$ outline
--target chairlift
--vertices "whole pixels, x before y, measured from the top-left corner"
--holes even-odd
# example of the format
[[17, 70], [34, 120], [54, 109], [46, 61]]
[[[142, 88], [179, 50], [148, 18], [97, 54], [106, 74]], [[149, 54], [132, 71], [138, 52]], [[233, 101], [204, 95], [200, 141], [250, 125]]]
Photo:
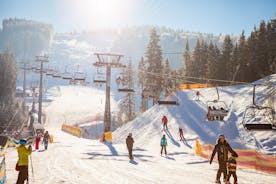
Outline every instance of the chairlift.
[[62, 79], [69, 80], [73, 79], [73, 77], [71, 73], [67, 71], [67, 67], [66, 65], [64, 73], [62, 75]]
[[120, 88], [119, 87], [118, 92], [127, 93], [133, 93], [136, 91], [134, 89], [126, 88]]
[[51, 75], [55, 78], [61, 78], [61, 74], [57, 71], [54, 71], [53, 75]]
[[220, 120], [221, 121], [228, 115], [229, 111], [229, 109], [225, 102], [225, 101], [220, 100], [219, 91], [218, 93], [218, 89], [216, 86], [217, 98], [217, 99], [211, 101], [207, 101], [207, 112], [206, 116], [208, 121]]
[[179, 105], [178, 100], [178, 99], [177, 95], [173, 94], [176, 98], [176, 100], [158, 100], [158, 105], [163, 105], [174, 106], [178, 106]]
[[142, 93], [142, 97], [145, 98], [154, 98], [155, 96], [155, 89], [151, 88], [146, 88], [144, 89], [143, 89]]
[[97, 71], [95, 75], [94, 76], [93, 83], [97, 86], [101, 86], [106, 83], [106, 80], [104, 76], [104, 73], [98, 69], [97, 70]]
[[82, 72], [76, 72], [74, 78], [75, 81], [85, 81], [86, 79], [86, 74]]
[[260, 131], [271, 130], [276, 130], [276, 124], [274, 112], [275, 114], [275, 112], [272, 107], [268, 106], [261, 106], [256, 104], [255, 101], [255, 90], [256, 86], [254, 83], [253, 88], [253, 92], [252, 105], [246, 107], [245, 111], [244, 111], [242, 123], [245, 128], [245, 129], [250, 130]]
[[53, 76], [54, 72], [54, 70], [50, 68], [48, 68], [46, 74], [48, 76]]

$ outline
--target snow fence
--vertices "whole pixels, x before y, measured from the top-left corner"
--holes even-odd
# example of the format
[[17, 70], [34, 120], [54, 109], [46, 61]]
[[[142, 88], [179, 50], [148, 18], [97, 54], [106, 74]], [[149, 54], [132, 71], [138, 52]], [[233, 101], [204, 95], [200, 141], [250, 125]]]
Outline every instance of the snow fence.
[[6, 181], [6, 172], [5, 157], [6, 150], [8, 146], [7, 141], [8, 143], [8, 138], [5, 136], [0, 136], [0, 184], [4, 184]]
[[77, 127], [72, 126], [70, 125], [62, 124], [62, 130], [73, 135], [78, 136], [76, 137], [81, 137], [81, 129]]
[[[255, 150], [245, 150], [235, 149], [239, 156], [237, 159], [237, 165], [240, 166], [248, 168], [252, 168], [261, 171], [276, 174], [276, 158], [275, 156], [267, 155], [259, 153]], [[207, 159], [209, 159], [211, 155], [214, 148], [214, 145], [208, 144], [204, 145], [200, 144], [198, 140], [196, 140], [196, 142], [195, 151], [197, 155]]]

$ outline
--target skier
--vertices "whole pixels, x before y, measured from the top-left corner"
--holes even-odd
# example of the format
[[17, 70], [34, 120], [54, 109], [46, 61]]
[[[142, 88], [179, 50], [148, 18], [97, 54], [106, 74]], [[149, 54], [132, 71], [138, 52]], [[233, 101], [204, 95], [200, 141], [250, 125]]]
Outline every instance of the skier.
[[134, 141], [132, 137], [132, 133], [129, 133], [128, 137], [126, 139], [126, 143], [129, 154], [129, 159], [131, 159], [132, 161], [133, 157], [132, 153], [133, 147], [133, 145]]
[[40, 137], [39, 133], [37, 133], [35, 141], [35, 149], [38, 150], [39, 150], [39, 144], [41, 139], [41, 135]]
[[47, 150], [49, 139], [50, 137], [48, 131], [46, 131], [43, 137], [44, 149]]
[[27, 141], [23, 139], [21, 139], [19, 143], [20, 145], [21, 146], [17, 147], [18, 157], [18, 165], [19, 171], [18, 178], [16, 184], [24, 184], [25, 180], [29, 181], [28, 180], [28, 156], [31, 155], [32, 151], [32, 148], [30, 144], [27, 150], [26, 146], [25, 146]]
[[167, 149], [166, 151], [167, 141], [165, 135], [163, 135], [163, 138], [162, 136], [160, 144], [161, 146], [161, 157], [163, 153], [163, 148], [166, 156], [167, 156]]
[[215, 120], [213, 119], [215, 118], [211, 116], [210, 113], [212, 110], [213, 109], [209, 106], [208, 105], [208, 110], [206, 116], [206, 117], [208, 120], [209, 121]]
[[230, 158], [228, 160], [228, 175], [226, 184], [230, 184], [229, 180], [230, 180], [232, 174], [234, 179], [234, 184], [237, 184], [237, 180], [236, 169], [237, 164], [236, 159], [237, 155], [236, 154], [232, 154]]
[[163, 116], [162, 120], [163, 126], [163, 132], [165, 129], [168, 130], [167, 124], [168, 120], [166, 116]]
[[216, 183], [220, 183], [221, 172], [222, 173], [223, 173], [224, 182], [226, 182], [227, 176], [227, 167], [228, 155], [228, 151], [229, 151], [233, 154], [237, 155], [237, 154], [231, 147], [226, 140], [224, 135], [220, 134], [218, 138], [217, 143], [215, 146], [210, 159], [210, 164], [211, 164], [214, 157], [217, 152], [219, 167], [219, 168], [217, 172], [216, 181]]
[[179, 131], [180, 141], [184, 141], [185, 139], [183, 133], [183, 131], [181, 127], [179, 127]]
[[196, 93], [196, 100], [198, 101], [199, 100], [200, 92], [198, 90]]

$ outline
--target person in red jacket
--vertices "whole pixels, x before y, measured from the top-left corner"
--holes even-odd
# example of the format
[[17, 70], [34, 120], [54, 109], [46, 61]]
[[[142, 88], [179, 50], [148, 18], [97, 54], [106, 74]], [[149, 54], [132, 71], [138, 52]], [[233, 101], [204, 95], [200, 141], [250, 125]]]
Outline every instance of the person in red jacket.
[[181, 127], [179, 127], [179, 131], [180, 141], [184, 141], [185, 139], [183, 133], [183, 131]]
[[39, 150], [39, 144], [41, 140], [41, 136], [38, 134], [37, 133], [35, 140], [35, 149], [38, 150]]
[[167, 124], [168, 120], [166, 116], [163, 116], [162, 120], [163, 126], [163, 132], [165, 129], [168, 130]]

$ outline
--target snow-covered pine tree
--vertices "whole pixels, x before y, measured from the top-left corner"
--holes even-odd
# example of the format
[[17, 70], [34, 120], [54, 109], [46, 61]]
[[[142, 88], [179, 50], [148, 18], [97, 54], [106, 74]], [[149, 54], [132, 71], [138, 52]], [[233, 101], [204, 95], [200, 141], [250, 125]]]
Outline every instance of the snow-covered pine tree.
[[140, 111], [140, 112], [144, 112], [147, 108], [147, 99], [144, 97], [143, 92], [145, 80], [145, 74], [146, 68], [144, 58], [142, 57], [138, 65], [138, 73], [137, 78], [138, 76], [138, 82], [137, 82], [139, 87], [141, 88], [141, 100], [140, 109], [139, 107]]
[[1, 121], [0, 133], [4, 130], [20, 130], [24, 123], [26, 123], [28, 119], [27, 116], [28, 112], [23, 103], [15, 97], [16, 88], [17, 72], [17, 68], [15, 58], [13, 54], [12, 54], [10, 50], [6, 50], [3, 54], [0, 54], [0, 110], [0, 123]]
[[[121, 99], [119, 104], [120, 110], [123, 114], [123, 121], [124, 123], [132, 120], [135, 116], [135, 99], [133, 93], [129, 92]], [[121, 82], [118, 83], [124, 87], [122, 88], [130, 89], [134, 89], [134, 78], [135, 74], [132, 63], [131, 59], [129, 59], [127, 67], [124, 70]]]
[[170, 60], [166, 59], [163, 71], [163, 88], [164, 88], [163, 90], [165, 94], [166, 97], [168, 95], [170, 90], [171, 90], [173, 86], [172, 81], [171, 71], [169, 61]]

